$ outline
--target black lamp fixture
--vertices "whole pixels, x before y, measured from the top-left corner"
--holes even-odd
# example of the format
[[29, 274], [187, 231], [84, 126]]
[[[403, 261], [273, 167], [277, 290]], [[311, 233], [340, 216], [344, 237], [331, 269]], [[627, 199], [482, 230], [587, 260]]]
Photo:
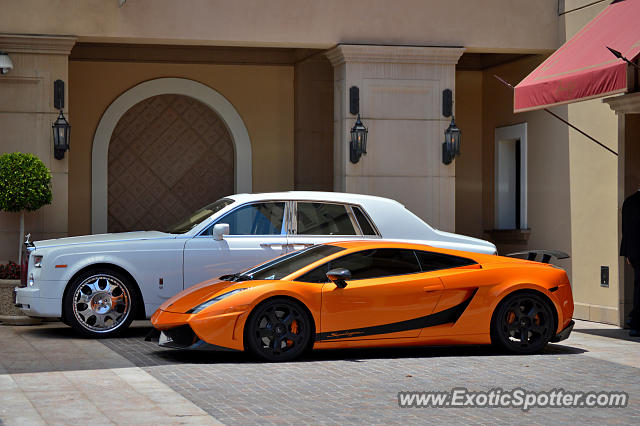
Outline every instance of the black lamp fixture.
[[52, 124], [54, 151], [54, 157], [59, 160], [63, 159], [66, 151], [69, 150], [70, 134], [71, 126], [65, 118], [63, 113], [64, 103], [64, 83], [61, 79], [54, 82], [54, 107], [59, 110], [59, 115], [56, 121]]
[[447, 117], [451, 116], [451, 123], [445, 131], [445, 140], [442, 145], [442, 162], [446, 165], [450, 164], [455, 158], [455, 156], [460, 155], [460, 150], [461, 130], [456, 126], [452, 110], [453, 101], [451, 89], [445, 89], [443, 92], [443, 116]]
[[349, 91], [350, 99], [350, 114], [357, 114], [356, 121], [350, 132], [351, 137], [350, 146], [350, 160], [354, 165], [360, 160], [361, 156], [367, 154], [367, 138], [368, 130], [362, 123], [359, 112], [359, 88], [355, 86], [352, 86]]
[[443, 143], [443, 155], [442, 162], [446, 165], [450, 164], [457, 155], [460, 155], [460, 143], [461, 133], [460, 129], [456, 125], [453, 116], [452, 117], [451, 123], [445, 131], [445, 140]]

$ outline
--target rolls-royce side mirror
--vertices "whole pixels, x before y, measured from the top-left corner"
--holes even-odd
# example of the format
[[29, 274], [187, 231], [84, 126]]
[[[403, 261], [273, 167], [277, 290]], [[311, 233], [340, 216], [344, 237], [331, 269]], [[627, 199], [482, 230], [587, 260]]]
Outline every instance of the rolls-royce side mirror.
[[230, 232], [230, 228], [229, 224], [225, 223], [221, 223], [214, 225], [213, 232], [212, 232], [214, 240], [219, 241], [223, 240], [223, 236], [226, 234], [227, 236]]
[[346, 280], [351, 279], [351, 273], [348, 269], [342, 268], [338, 268], [330, 270], [326, 274], [327, 278], [333, 282], [338, 288], [345, 288], [347, 285]]

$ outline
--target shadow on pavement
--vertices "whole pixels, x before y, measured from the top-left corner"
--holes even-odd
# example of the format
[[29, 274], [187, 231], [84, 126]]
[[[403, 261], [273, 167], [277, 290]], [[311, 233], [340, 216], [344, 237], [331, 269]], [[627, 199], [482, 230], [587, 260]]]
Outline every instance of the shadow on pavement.
[[[119, 337], [100, 339], [85, 339], [104, 345], [121, 357], [105, 356], [99, 363], [91, 362], [84, 353], [64, 352], [65, 360], [60, 360], [56, 354], [47, 352], [31, 353], [31, 359], [17, 359], [7, 364], [0, 347], [0, 367], [4, 366], [7, 373], [47, 371], [84, 370], [127, 367], [133, 365], [139, 367], [147, 367], [178, 364], [255, 364], [261, 362], [249, 354], [242, 352], [195, 351], [177, 350], [160, 348], [155, 341], [144, 341], [145, 337], [151, 330], [147, 322], [141, 322], [125, 330]], [[295, 362], [305, 363], [322, 361], [329, 362], [335, 361], [360, 362], [377, 359], [464, 357], [480, 357], [513, 356], [498, 350], [491, 346], [457, 346], [439, 347], [420, 347], [316, 350], [308, 353]], [[70, 339], [85, 340], [69, 327], [61, 325], [38, 328], [21, 329], [18, 333], [58, 347]], [[539, 355], [571, 355], [584, 353], [586, 350], [558, 344], [551, 344]]]
[[640, 343], [640, 337], [633, 337], [629, 336], [630, 330], [624, 329], [612, 329], [604, 328], [584, 329], [580, 328], [573, 331], [575, 333], [582, 333], [591, 335], [595, 335], [605, 337], [630, 341]]
[[[110, 339], [101, 339], [102, 343], [140, 367], [186, 363], [203, 364], [249, 363], [261, 362], [249, 354], [242, 352], [204, 351], [195, 351], [164, 349], [157, 346], [157, 342], [144, 342], [146, 331], [140, 330], [135, 333], [135, 341], [130, 341], [133, 337], [126, 337]], [[514, 356], [487, 345], [476, 345], [474, 346], [452, 346], [442, 347], [428, 346], [420, 347], [349, 349], [316, 350], [306, 354], [294, 362], [339, 361], [363, 362], [369, 359], [424, 358], [441, 357], [492, 356]], [[584, 349], [551, 343], [540, 355], [571, 355], [585, 353]]]

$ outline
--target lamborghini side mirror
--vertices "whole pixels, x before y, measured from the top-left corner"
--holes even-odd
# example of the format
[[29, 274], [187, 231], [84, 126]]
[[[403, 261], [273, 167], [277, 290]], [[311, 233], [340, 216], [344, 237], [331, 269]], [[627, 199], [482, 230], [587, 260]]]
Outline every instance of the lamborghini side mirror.
[[327, 278], [333, 282], [338, 288], [345, 288], [347, 285], [346, 280], [351, 279], [351, 273], [348, 269], [342, 268], [339, 268], [330, 270], [326, 274]]

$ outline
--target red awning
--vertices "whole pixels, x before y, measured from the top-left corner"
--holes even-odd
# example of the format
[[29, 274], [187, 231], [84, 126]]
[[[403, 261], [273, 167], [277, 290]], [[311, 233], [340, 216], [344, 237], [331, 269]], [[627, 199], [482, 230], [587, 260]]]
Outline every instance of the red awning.
[[514, 96], [514, 112], [521, 112], [623, 92], [627, 90], [626, 64], [623, 60], [615, 57], [606, 47], [614, 49], [630, 60], [634, 60], [640, 52], [640, 0], [615, 0], [573, 37], [564, 44], [537, 68], [515, 87]]

